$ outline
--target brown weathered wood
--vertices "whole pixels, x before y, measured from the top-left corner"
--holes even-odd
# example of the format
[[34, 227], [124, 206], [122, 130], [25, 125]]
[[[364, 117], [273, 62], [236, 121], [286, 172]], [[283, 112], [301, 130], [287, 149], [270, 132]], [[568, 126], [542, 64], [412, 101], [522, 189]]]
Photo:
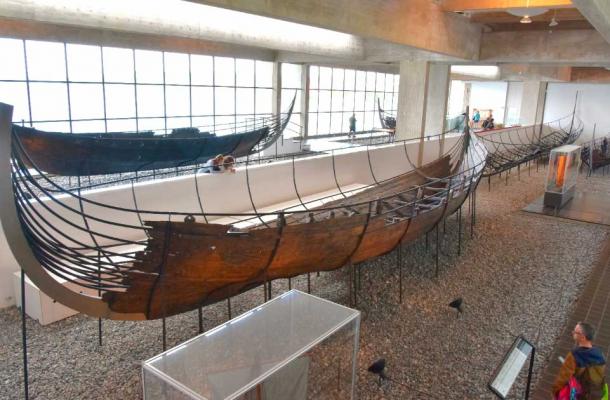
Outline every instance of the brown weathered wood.
[[[138, 253], [126, 280], [129, 288], [123, 292], [107, 293], [103, 297], [116, 312], [146, 312], [147, 318], [153, 319], [186, 311], [231, 297], [271, 280], [292, 277], [307, 273], [338, 269], [348, 261], [356, 263], [390, 252], [400, 243], [410, 242], [425, 233], [445, 215], [457, 209], [467, 194], [462, 193], [446, 203], [447, 180], [433, 183], [438, 190], [419, 190], [417, 186], [427, 184], [430, 178], [447, 176], [451, 168], [449, 158], [445, 157], [414, 172], [391, 179], [349, 197], [326, 203], [320, 213], [316, 209], [280, 217], [279, 223], [267, 226], [261, 225], [251, 228], [247, 235], [227, 235], [230, 226], [216, 224], [152, 221], [146, 223], [150, 239], [145, 250]], [[346, 207], [349, 212], [329, 211], [328, 207]], [[411, 203], [416, 200], [420, 201], [416, 207]], [[166, 254], [166, 243], [171, 243]]]

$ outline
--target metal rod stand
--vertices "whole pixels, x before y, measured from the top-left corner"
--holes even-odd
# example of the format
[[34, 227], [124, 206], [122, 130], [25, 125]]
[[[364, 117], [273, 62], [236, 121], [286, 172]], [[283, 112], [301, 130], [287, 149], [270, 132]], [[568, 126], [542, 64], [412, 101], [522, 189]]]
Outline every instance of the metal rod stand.
[[462, 210], [462, 206], [460, 206], [457, 213], [458, 217], [458, 256], [461, 255], [461, 240], [462, 222], [462, 218], [461, 214]]
[[532, 351], [530, 355], [530, 362], [528, 374], [526, 387], [525, 391], [525, 395], [524, 400], [529, 400], [530, 389], [533, 371], [535, 356], [535, 347], [532, 346]]
[[311, 294], [311, 275], [309, 272], [307, 275], [307, 290], [308, 294]]
[[27, 400], [29, 399], [29, 388], [28, 369], [27, 346], [27, 334], [26, 313], [25, 309], [26, 305], [25, 292], [25, 274], [23, 268], [21, 271], [21, 305], [22, 327], [22, 339], [23, 361], [24, 390], [25, 398]]
[[166, 319], [164, 316], [162, 319], [162, 334], [163, 352], [167, 351], [166, 350], [167, 345], [166, 336]]
[[397, 260], [399, 271], [399, 301], [402, 305], [403, 298], [403, 294], [402, 273], [402, 244], [403, 243], [399, 242], [397, 252]]
[[231, 302], [231, 298], [228, 298], [227, 300], [228, 316], [229, 320], [232, 319], [232, 313]]
[[198, 330], [199, 334], [203, 333], [203, 328], [202, 311], [202, 307], [199, 307], [198, 310]]
[[[98, 286], [102, 287], [101, 286], [101, 255], [99, 249], [97, 253], [98, 269]], [[102, 344], [102, 319], [98, 317], [98, 344], [101, 348]], [[101, 289], [98, 289], [98, 296], [102, 297], [101, 296]]]
[[438, 278], [439, 264], [439, 231], [438, 222], [435, 228], [436, 232], [436, 244], [435, 265], [436, 263], [435, 270], [435, 277]]

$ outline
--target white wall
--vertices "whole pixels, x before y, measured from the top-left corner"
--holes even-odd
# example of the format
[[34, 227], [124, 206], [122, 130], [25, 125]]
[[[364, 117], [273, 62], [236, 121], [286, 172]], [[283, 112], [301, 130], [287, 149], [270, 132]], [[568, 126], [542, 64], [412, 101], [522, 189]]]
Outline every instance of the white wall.
[[523, 82], [508, 82], [508, 89], [506, 101], [505, 123], [507, 126], [520, 124], [520, 118], [522, 98], [524, 85]]
[[577, 143], [592, 139], [593, 126], [597, 123], [596, 136], [607, 135], [610, 131], [610, 114], [609, 110], [610, 102], [610, 84], [583, 84], [561, 83], [548, 83], [544, 117], [545, 122], [553, 121], [563, 117], [572, 113], [574, 107], [576, 92], [579, 91], [579, 98], [576, 110], [576, 114], [584, 123], [584, 130], [580, 138]]
[[[95, 190], [83, 193], [84, 198], [119, 207], [134, 208], [134, 194], [139, 210], [152, 210], [179, 211], [200, 213], [194, 175], [135, 184], [133, 193], [130, 185]], [[412, 170], [412, 166], [405, 154], [406, 150], [412, 163], [416, 163], [419, 141], [414, 141], [405, 145], [400, 143], [371, 147], [367, 156], [366, 147], [334, 151], [336, 179], [340, 186], [374, 183], [374, 179], [381, 180]], [[235, 174], [199, 174], [196, 179], [205, 212], [214, 213], [236, 213], [253, 211], [247, 189], [245, 168], [240, 167]], [[292, 160], [248, 167], [248, 178], [251, 184], [253, 200], [257, 209], [296, 199]], [[299, 195], [303, 197], [337, 188], [330, 154], [317, 156], [295, 160], [294, 171]], [[0, 227], [0, 307], [14, 305], [12, 275], [19, 267], [8, 246], [4, 233]], [[47, 206], [79, 226], [83, 225], [82, 218], [48, 201], [35, 203], [34, 207], [43, 213], [60, 231], [85, 243], [93, 244], [87, 233], [70, 226], [45, 212], [43, 206]], [[101, 219], [139, 226], [137, 215], [84, 203], [85, 212]], [[89, 220], [91, 229], [106, 234], [126, 239], [139, 240], [144, 239], [142, 231], [112, 226]], [[425, 143], [423, 154], [424, 164], [438, 158], [438, 141], [433, 140]], [[79, 206], [76, 199], [62, 196], [65, 204], [77, 210]], [[142, 220], [162, 220], [168, 217], [142, 213]], [[458, 137], [451, 137], [446, 140], [445, 149], [450, 149]], [[108, 244], [109, 240], [98, 237], [99, 244]], [[64, 242], [69, 243], [68, 238], [57, 238]], [[197, 221], [203, 221], [203, 217], [197, 217]]]

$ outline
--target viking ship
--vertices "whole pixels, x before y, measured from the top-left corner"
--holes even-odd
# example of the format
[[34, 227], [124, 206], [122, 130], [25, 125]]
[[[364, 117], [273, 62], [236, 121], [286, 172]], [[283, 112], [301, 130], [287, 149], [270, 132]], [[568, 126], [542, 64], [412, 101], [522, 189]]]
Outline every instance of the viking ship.
[[378, 99], [378, 109], [380, 121], [381, 125], [383, 129], [395, 130], [396, 128], [396, 117], [388, 113], [381, 108], [381, 105], [379, 97]]
[[553, 148], [568, 144], [574, 143], [583, 131], [584, 124], [574, 113], [557, 120], [545, 123], [522, 127], [517, 127], [488, 131], [481, 131], [476, 134], [488, 149], [487, 163], [483, 173], [483, 177], [489, 177], [509, 170], [525, 163], [548, 155]]
[[589, 167], [592, 171], [605, 166], [610, 165], [610, 153], [609, 149], [610, 135], [596, 139], [584, 145], [582, 149], [582, 157], [583, 163]]
[[[2, 169], [0, 176], [0, 213], [7, 240], [20, 265], [34, 283], [51, 297], [69, 307], [92, 316], [126, 320], [156, 319], [187, 311], [228, 298], [271, 281], [317, 271], [328, 271], [384, 254], [403, 244], [412, 242], [459, 208], [480, 180], [487, 153], [477, 137], [466, 133], [445, 139], [443, 155], [436, 140], [436, 155], [415, 169], [405, 141], [371, 147], [351, 148], [344, 154], [319, 155], [298, 161], [329, 165], [337, 189], [330, 194], [310, 199], [302, 195], [303, 186], [317, 183], [308, 181], [298, 185], [294, 158], [276, 167], [292, 176], [296, 198], [269, 211], [257, 205], [251, 182], [253, 173], [266, 171], [267, 165], [222, 176], [194, 176], [160, 182], [161, 189], [155, 193], [168, 199], [158, 199], [165, 209], [147, 209], [139, 194], [155, 189], [152, 183], [115, 189], [112, 199], [117, 203], [99, 201], [102, 191], [94, 190], [87, 195], [79, 189], [65, 190], [52, 178], [35, 179], [37, 169], [19, 135], [10, 129], [11, 107], [0, 104], [0, 142]], [[205, 179], [213, 184], [218, 183], [216, 195], [227, 209], [243, 196], [222, 197], [231, 181], [246, 182], [252, 211], [215, 213], [205, 211], [214, 196], [202, 199], [199, 188]], [[337, 162], [340, 156], [366, 160], [371, 182], [355, 186], [339, 184]], [[172, 196], [173, 188], [192, 183], [197, 197], [187, 206], [185, 196]], [[277, 172], [263, 183], [271, 188], [280, 179]], [[60, 280], [72, 282], [80, 290], [70, 290]], [[350, 173], [364, 165], [350, 164]], [[374, 168], [375, 159], [384, 164], [383, 168]], [[131, 207], [124, 205], [133, 196]]]
[[47, 132], [31, 128], [14, 125], [13, 129], [34, 164], [44, 172], [65, 176], [82, 176], [152, 170], [204, 163], [210, 158], [218, 154], [230, 154], [236, 157], [242, 157], [268, 148], [281, 136], [291, 116], [295, 101], [296, 95], [281, 118], [262, 118], [249, 124], [251, 128], [245, 132], [222, 135], [200, 132], [198, 128], [175, 128], [169, 135], [155, 135], [152, 131], [81, 134], [74, 134]]

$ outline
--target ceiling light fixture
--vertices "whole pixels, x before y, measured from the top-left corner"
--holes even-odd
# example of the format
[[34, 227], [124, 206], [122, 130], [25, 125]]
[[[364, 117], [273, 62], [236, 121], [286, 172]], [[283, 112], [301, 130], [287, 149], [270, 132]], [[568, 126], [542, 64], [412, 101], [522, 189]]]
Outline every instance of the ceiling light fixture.
[[525, 15], [520, 19], [520, 23], [524, 24], [528, 24], [532, 23], [532, 21], [529, 15]]

